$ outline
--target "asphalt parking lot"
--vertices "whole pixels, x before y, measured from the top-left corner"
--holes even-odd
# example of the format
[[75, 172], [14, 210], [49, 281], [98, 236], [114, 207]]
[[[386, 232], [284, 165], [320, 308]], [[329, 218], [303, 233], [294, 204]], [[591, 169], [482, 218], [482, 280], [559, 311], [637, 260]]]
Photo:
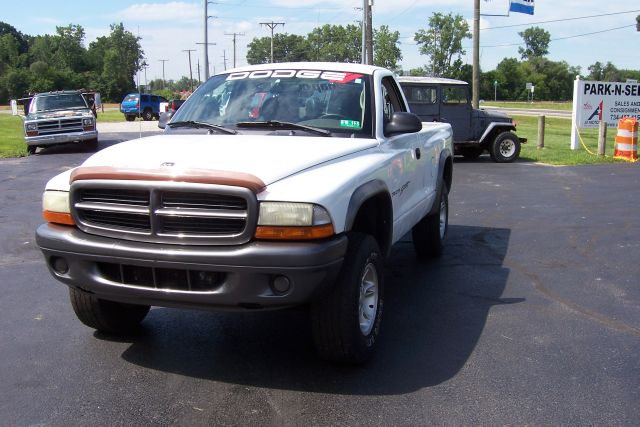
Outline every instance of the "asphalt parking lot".
[[[56, 173], [77, 165], [90, 155], [75, 146], [49, 148], [32, 157], [0, 160], [0, 285], [0, 343], [0, 416], [3, 425], [442, 425], [566, 424], [637, 425], [640, 418], [640, 171], [638, 163], [555, 168], [527, 163], [496, 165], [484, 156], [477, 162], [457, 161], [454, 168], [449, 239], [443, 258], [427, 263], [416, 261], [409, 236], [395, 246], [387, 265], [385, 313], [379, 351], [366, 367], [350, 368], [328, 365], [314, 356], [305, 310], [263, 313], [214, 313], [156, 308], [151, 311], [138, 335], [118, 340], [91, 331], [74, 318], [65, 286], [51, 278], [34, 243], [34, 229], [41, 223], [40, 198], [45, 182]], [[100, 149], [136, 135], [129, 133], [102, 133]]]

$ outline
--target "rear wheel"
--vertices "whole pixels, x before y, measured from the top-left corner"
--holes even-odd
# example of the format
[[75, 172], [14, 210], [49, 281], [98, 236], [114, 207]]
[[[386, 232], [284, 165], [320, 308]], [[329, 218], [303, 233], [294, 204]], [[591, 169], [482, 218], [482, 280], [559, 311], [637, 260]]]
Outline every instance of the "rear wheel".
[[125, 334], [133, 331], [146, 316], [150, 309], [150, 306], [144, 305], [137, 305], [104, 300], [74, 288], [70, 288], [70, 298], [73, 309], [78, 319], [87, 326], [103, 332], [115, 334]]
[[136, 116], [134, 115], [125, 115], [125, 119], [130, 122], [135, 120]]
[[382, 317], [384, 281], [383, 262], [380, 250], [374, 238], [363, 233], [350, 233], [348, 247], [338, 279], [330, 293], [312, 306], [312, 326], [314, 342], [318, 353], [322, 358], [332, 361], [350, 364], [361, 364], [367, 361], [375, 349]]
[[496, 137], [490, 148], [490, 154], [493, 161], [500, 163], [507, 163], [515, 161], [518, 157], [520, 152], [521, 146], [519, 138], [513, 132], [503, 132]]
[[142, 116], [143, 120], [148, 121], [154, 120], [153, 119], [154, 115], [151, 109], [145, 109], [143, 112]]
[[412, 232], [412, 239], [417, 256], [421, 258], [436, 257], [442, 255], [448, 230], [448, 188], [444, 182], [439, 201], [437, 211], [424, 217], [420, 222], [413, 227]]

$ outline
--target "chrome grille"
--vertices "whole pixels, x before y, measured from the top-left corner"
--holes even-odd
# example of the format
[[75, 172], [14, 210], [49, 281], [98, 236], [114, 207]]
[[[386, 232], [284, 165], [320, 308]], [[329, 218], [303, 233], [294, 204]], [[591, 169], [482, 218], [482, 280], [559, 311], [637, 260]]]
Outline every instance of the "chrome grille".
[[131, 240], [177, 244], [196, 244], [207, 245], [240, 244], [249, 241], [255, 230], [255, 223], [257, 216], [257, 203], [254, 194], [246, 188], [215, 185], [166, 182], [128, 181], [117, 181], [97, 180], [95, 181], [78, 181], [72, 185], [71, 196], [74, 216], [79, 227], [88, 233]]
[[62, 119], [48, 120], [37, 122], [38, 131], [40, 135], [55, 134], [72, 132], [76, 131], [81, 133], [83, 131], [82, 118], [74, 118], [70, 119]]

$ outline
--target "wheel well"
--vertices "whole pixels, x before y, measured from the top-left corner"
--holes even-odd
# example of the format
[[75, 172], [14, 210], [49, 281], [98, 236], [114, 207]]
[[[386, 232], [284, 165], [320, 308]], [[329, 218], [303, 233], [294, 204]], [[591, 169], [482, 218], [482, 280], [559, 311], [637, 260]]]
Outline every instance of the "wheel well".
[[452, 181], [453, 165], [452, 158], [450, 155], [446, 160], [444, 166], [443, 175], [443, 179], [447, 186], [447, 188], [449, 191], [452, 187]]
[[481, 142], [481, 144], [488, 148], [499, 134], [505, 132], [515, 132], [515, 127], [511, 126], [496, 126], [491, 130]]
[[361, 204], [356, 215], [352, 225], [349, 231], [355, 231], [371, 235], [377, 242], [382, 254], [388, 255], [391, 246], [392, 220], [392, 210], [391, 201], [389, 195], [384, 193], [379, 193], [372, 196]]

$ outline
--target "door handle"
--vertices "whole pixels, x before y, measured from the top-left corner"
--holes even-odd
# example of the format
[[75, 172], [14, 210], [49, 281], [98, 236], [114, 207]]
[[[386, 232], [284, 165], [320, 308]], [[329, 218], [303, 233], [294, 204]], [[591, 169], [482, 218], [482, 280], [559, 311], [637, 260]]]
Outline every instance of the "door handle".
[[416, 148], [415, 150], [416, 158], [419, 159], [421, 158], [421, 152], [420, 148]]

